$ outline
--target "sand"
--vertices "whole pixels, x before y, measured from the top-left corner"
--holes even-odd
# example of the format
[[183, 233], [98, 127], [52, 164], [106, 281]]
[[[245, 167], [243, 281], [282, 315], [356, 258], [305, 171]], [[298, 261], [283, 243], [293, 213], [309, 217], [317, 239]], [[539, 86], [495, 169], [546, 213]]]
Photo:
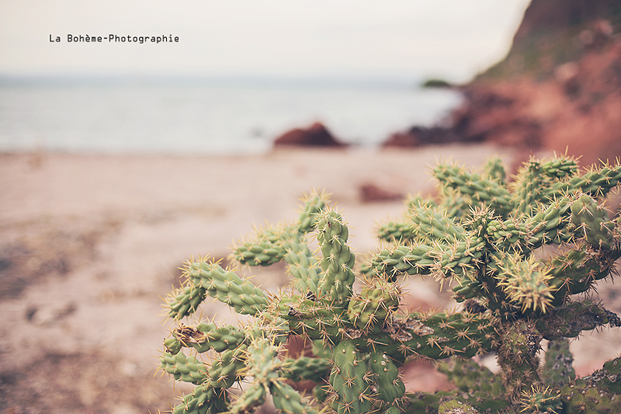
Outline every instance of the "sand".
[[[412, 150], [280, 150], [256, 156], [172, 156], [33, 154], [0, 155], [0, 327], [0, 409], [7, 413], [141, 413], [167, 409], [179, 392], [166, 377], [154, 376], [158, 364], [157, 357], [171, 326], [163, 323], [162, 300], [178, 281], [179, 267], [192, 256], [227, 257], [230, 244], [252, 231], [254, 225], [295, 219], [299, 197], [314, 188], [325, 189], [351, 226], [352, 246], [360, 255], [377, 249], [375, 230], [377, 222], [403, 213], [402, 201], [362, 203], [359, 188], [368, 183], [397, 193], [431, 192], [434, 184], [427, 173], [435, 161], [452, 159], [471, 167], [480, 166], [489, 155], [500, 153], [510, 165], [517, 154], [488, 145], [453, 145]], [[443, 307], [447, 299], [432, 283], [418, 282], [410, 284], [410, 302]], [[282, 266], [272, 270], [243, 270], [265, 288], [274, 291], [288, 282]], [[588, 344], [576, 362], [588, 367], [620, 352], [611, 345], [593, 356]], [[203, 316], [234, 324], [237, 318], [221, 305], [208, 303], [202, 308]], [[410, 372], [408, 387], [418, 389], [436, 386]], [[585, 337], [601, 347], [596, 333]], [[621, 342], [619, 334], [611, 340]]]

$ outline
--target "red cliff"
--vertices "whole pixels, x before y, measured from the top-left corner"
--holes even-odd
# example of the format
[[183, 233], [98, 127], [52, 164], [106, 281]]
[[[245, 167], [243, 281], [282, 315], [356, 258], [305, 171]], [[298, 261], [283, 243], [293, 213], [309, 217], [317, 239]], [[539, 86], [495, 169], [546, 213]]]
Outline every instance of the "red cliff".
[[469, 84], [460, 88], [465, 96], [464, 104], [450, 115], [449, 128], [416, 128], [392, 137], [392, 142], [420, 144], [456, 141], [476, 142], [485, 141], [531, 149], [548, 149], [583, 157], [580, 164], [587, 165], [602, 159], [613, 160], [621, 155], [621, 3], [617, 0], [533, 0], [525, 12], [523, 20], [515, 35], [512, 47], [506, 58], [480, 75]]

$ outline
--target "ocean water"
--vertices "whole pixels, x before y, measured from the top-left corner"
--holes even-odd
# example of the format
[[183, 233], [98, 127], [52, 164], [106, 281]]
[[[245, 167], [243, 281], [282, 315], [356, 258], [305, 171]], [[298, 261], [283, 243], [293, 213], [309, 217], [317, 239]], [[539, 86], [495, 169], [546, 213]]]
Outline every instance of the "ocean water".
[[305, 127], [317, 121], [321, 122], [341, 141], [367, 147], [377, 146], [393, 132], [402, 131], [414, 125], [431, 125], [439, 121], [461, 102], [461, 96], [455, 91], [420, 89], [412, 85], [390, 84], [355, 84], [341, 85], [337, 82], [319, 84], [264, 82], [63, 82], [40, 81], [36, 82], [0, 82], [0, 151], [60, 151], [76, 153], [116, 153], [236, 154], [262, 153], [270, 149], [274, 139], [291, 128]]

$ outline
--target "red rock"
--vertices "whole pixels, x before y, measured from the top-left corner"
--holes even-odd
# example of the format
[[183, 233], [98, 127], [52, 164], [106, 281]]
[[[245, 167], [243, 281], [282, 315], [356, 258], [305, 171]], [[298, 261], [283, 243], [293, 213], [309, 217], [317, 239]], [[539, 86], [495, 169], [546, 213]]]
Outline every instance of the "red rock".
[[421, 144], [419, 142], [414, 135], [407, 132], [403, 133], [404, 132], [398, 132], [391, 135], [383, 144], [384, 147], [415, 147]]
[[367, 183], [360, 186], [360, 198], [363, 203], [382, 201], [396, 201], [401, 200], [406, 196], [402, 193], [396, 192], [384, 189], [374, 184], [370, 183]]
[[341, 147], [347, 145], [340, 142], [329, 132], [325, 126], [320, 123], [315, 123], [306, 129], [300, 128], [291, 130], [278, 137], [274, 142], [274, 147], [283, 146], [307, 146], [330, 147]]

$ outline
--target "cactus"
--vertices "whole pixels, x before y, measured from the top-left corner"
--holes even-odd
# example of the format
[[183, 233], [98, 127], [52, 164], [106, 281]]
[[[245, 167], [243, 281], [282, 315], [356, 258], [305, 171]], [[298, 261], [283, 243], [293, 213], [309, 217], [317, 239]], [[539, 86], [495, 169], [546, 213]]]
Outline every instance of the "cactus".
[[576, 376], [572, 365], [573, 361], [573, 356], [570, 351], [569, 346], [569, 341], [565, 338], [560, 338], [562, 339], [553, 340], [548, 343], [548, 349], [545, 355], [545, 368], [543, 371], [543, 379], [546, 384], [550, 386], [562, 386], [574, 380]]
[[[480, 174], [455, 165], [440, 164], [432, 171], [439, 184], [438, 199], [407, 198], [404, 218], [378, 226], [382, 247], [357, 268], [357, 257], [349, 246], [349, 230], [342, 213], [331, 207], [327, 193], [314, 191], [304, 199], [296, 222], [265, 225], [234, 246], [231, 259], [244, 266], [267, 266], [283, 261], [292, 280], [290, 288], [268, 293], [239, 275], [237, 267], [223, 268], [219, 262], [203, 256], [184, 265], [182, 285], [165, 301], [169, 317], [180, 323], [165, 340], [159, 367], [176, 380], [195, 384], [194, 391], [183, 397], [172, 413], [253, 413], [271, 398], [276, 411], [294, 414], [334, 411], [339, 414], [380, 413], [614, 413], [621, 407], [621, 358], [614, 359], [590, 376], [576, 380], [567, 338], [577, 337], [581, 332], [606, 326], [621, 327], [621, 319], [592, 299], [597, 281], [613, 275], [617, 259], [621, 256], [621, 217], [611, 218], [603, 199], [621, 180], [621, 165], [606, 165], [580, 173], [575, 159], [562, 156], [548, 161], [530, 159], [510, 182], [500, 159], [491, 159]], [[431, 277], [451, 289], [458, 308], [425, 313], [403, 310], [401, 279], [413, 275]], [[409, 359], [437, 360], [439, 368], [457, 388], [452, 391], [407, 393], [400, 369]], [[220, 301], [245, 318], [241, 326], [219, 325], [213, 321], [181, 322], [197, 313], [207, 296]], [[501, 371], [496, 375], [472, 359], [489, 354], [496, 355]], [[300, 337], [312, 346], [300, 355], [289, 354], [287, 345], [292, 337]], [[540, 364], [541, 341], [549, 340], [544, 364]], [[554, 253], [545, 257], [538, 251], [547, 245]], [[312, 236], [319, 247], [314, 253], [310, 243]]]

